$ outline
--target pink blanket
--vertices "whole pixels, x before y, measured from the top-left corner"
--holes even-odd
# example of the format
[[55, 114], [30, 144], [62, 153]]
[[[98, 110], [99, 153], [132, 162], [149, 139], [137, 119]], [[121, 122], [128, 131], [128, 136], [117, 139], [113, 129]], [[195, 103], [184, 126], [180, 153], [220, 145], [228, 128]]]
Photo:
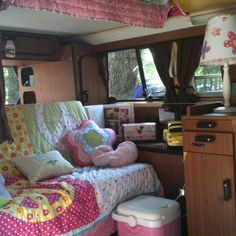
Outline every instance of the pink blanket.
[[65, 177], [61, 177], [48, 180], [44, 182], [36, 183], [31, 183], [22, 178], [10, 177], [6, 177], [6, 185], [13, 197], [12, 201], [4, 207], [0, 209], [0, 235], [9, 236], [23, 236], [27, 235], [36, 236], [43, 236], [61, 235], [86, 225], [90, 223], [98, 217], [99, 211], [93, 186], [87, 181]]
[[172, 1], [165, 1], [159, 6], [158, 2], [162, 2], [164, 1], [154, 1], [158, 4], [151, 4], [153, 3], [145, 4], [146, 1], [130, 0], [118, 0], [114, 1], [108, 0], [72, 0], [68, 1], [62, 0], [14, 0], [11, 4], [15, 6], [20, 7], [31, 9], [40, 10], [45, 10], [59, 13], [82, 18], [99, 20], [111, 20], [127, 24], [146, 27], [159, 28], [163, 27], [166, 19], [167, 19], [168, 13], [172, 6], [171, 7]]

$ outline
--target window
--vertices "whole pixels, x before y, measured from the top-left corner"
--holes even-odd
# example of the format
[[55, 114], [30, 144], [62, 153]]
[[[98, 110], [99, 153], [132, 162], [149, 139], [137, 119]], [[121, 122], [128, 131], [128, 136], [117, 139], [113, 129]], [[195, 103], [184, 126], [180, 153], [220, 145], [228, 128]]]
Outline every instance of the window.
[[199, 66], [195, 72], [194, 77], [195, 87], [197, 95], [201, 97], [203, 97], [222, 96], [222, 78], [221, 67], [219, 66]]
[[148, 97], [157, 98], [157, 99], [165, 96], [165, 87], [162, 81], [161, 80], [155, 65], [153, 59], [152, 55], [149, 49], [141, 49], [140, 51], [144, 74], [145, 80], [146, 81], [147, 93]]
[[109, 90], [109, 97], [113, 97], [118, 100], [133, 100], [149, 98], [152, 99], [159, 99], [163, 97], [165, 92], [165, 87], [162, 82], [156, 69], [150, 50], [147, 48], [143, 49], [131, 49], [113, 52], [108, 53], [108, 61], [109, 83], [108, 82]]
[[13, 104], [17, 104], [17, 103], [19, 99], [19, 87], [17, 75], [15, 70], [14, 67], [3, 67], [4, 78], [5, 84], [5, 104], [8, 105]]
[[[134, 100], [155, 99], [159, 100], [163, 98], [165, 94], [165, 87], [161, 80], [152, 57], [151, 51], [147, 48], [134, 48], [130, 49], [112, 52], [108, 53], [108, 61], [109, 83], [108, 82], [109, 90], [109, 96], [121, 101], [124, 100]], [[199, 66], [195, 72], [193, 82], [197, 96], [204, 97], [210, 97], [214, 96], [217, 97], [222, 96], [222, 81], [221, 66]]]

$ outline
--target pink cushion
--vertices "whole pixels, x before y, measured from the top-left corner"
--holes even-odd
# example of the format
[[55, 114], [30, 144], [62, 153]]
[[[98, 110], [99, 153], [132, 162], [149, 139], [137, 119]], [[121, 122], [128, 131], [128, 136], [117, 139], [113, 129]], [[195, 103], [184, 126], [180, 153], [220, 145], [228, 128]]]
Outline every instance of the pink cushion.
[[66, 147], [69, 149], [73, 151], [73, 157], [75, 164], [79, 165], [80, 166], [86, 166], [91, 165], [93, 164], [91, 158], [91, 156], [95, 148], [100, 145], [107, 145], [111, 146], [115, 143], [116, 139], [116, 135], [114, 131], [112, 129], [106, 128], [100, 129], [96, 123], [90, 120], [84, 120], [77, 129], [73, 130], [65, 135], [64, 139]]
[[128, 141], [126, 141], [119, 144], [116, 150], [113, 150], [103, 145], [96, 148], [93, 153], [92, 156], [92, 160], [95, 166], [103, 166], [118, 167], [127, 165], [132, 163], [137, 159], [138, 155], [138, 151], [136, 146], [134, 142]]

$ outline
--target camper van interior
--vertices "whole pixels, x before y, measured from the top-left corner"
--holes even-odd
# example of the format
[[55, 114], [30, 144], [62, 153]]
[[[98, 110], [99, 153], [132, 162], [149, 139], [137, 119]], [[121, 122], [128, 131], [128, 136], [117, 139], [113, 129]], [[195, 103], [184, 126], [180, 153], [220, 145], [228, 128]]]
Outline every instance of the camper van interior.
[[110, 235], [129, 236], [236, 236], [236, 51], [236, 0], [207, 0], [203, 1], [185, 0], [80, 0], [0, 0], [0, 204], [0, 236], [73, 236], [106, 236]]

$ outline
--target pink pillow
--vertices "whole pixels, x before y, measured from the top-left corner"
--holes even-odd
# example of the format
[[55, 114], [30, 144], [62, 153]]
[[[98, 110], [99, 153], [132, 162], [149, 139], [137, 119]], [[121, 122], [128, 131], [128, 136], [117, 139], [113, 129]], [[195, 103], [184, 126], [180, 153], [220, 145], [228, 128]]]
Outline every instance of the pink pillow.
[[103, 166], [118, 167], [127, 165], [132, 163], [137, 159], [138, 155], [138, 151], [136, 146], [134, 142], [128, 141], [126, 141], [119, 144], [116, 150], [113, 150], [103, 145], [96, 148], [93, 153], [92, 156], [92, 160], [95, 166]]
[[102, 145], [107, 145], [111, 146], [115, 143], [116, 139], [116, 135], [114, 131], [112, 129], [106, 128], [99, 128], [97, 124], [94, 122], [90, 120], [84, 120], [77, 129], [73, 130], [66, 134], [64, 138], [65, 144], [67, 148], [73, 151], [73, 157], [75, 164], [79, 165], [80, 166], [85, 166], [92, 165], [91, 155], [96, 147]]

